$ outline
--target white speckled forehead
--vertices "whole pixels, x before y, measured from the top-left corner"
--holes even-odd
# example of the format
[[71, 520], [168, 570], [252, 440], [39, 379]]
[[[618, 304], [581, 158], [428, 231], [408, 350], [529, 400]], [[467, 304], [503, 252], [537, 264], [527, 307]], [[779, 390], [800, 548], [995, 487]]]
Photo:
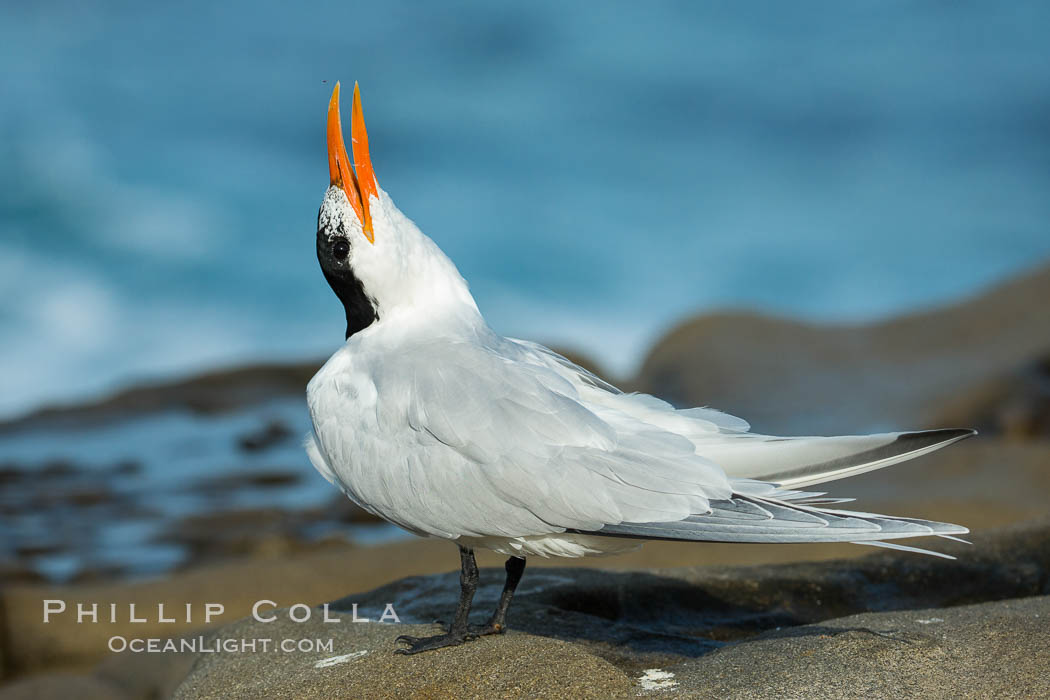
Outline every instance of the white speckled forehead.
[[324, 230], [328, 232], [330, 238], [339, 235], [351, 236], [355, 232], [363, 235], [363, 228], [345, 193], [340, 187], [334, 185], [329, 187], [325, 194], [318, 216], [318, 231]]

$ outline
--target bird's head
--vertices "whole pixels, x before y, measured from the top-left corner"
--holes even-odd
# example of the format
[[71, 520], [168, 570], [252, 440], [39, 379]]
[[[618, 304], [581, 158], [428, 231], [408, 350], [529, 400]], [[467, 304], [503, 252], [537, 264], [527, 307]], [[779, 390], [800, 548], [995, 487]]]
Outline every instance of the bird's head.
[[369, 152], [369, 145], [361, 105], [359, 87], [355, 84], [351, 117], [351, 162], [344, 142], [339, 109], [340, 88], [337, 82], [329, 104], [327, 126], [327, 139], [330, 182], [318, 214], [317, 255], [324, 276], [344, 306], [347, 323], [347, 338], [389, 314], [446, 308], [477, 313], [477, 308], [456, 268], [434, 243], [397, 209], [388, 195], [378, 187]]

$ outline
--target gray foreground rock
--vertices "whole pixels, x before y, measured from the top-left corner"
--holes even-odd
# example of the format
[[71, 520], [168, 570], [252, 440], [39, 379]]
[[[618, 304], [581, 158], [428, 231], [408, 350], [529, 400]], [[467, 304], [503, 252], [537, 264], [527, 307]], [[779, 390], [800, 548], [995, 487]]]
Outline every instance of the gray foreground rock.
[[[175, 695], [180, 698], [260, 697], [315, 698], [372, 697], [618, 697], [665, 693], [689, 697], [1029, 697], [1050, 694], [1050, 538], [1045, 523], [948, 548], [967, 559], [952, 561], [895, 553], [877, 554], [860, 560], [754, 568], [705, 568], [623, 572], [551, 568], [528, 572], [511, 615], [512, 632], [412, 658], [393, 654], [397, 634], [436, 634], [432, 619], [450, 614], [457, 588], [456, 574], [405, 579], [366, 594], [338, 601], [329, 606], [343, 622], [324, 624], [316, 613], [307, 623], [242, 621], [217, 631], [218, 638], [332, 639], [332, 648], [325, 651], [257, 654], [221, 653], [202, 655]], [[500, 590], [500, 571], [486, 569], [477, 598], [477, 617], [485, 616]], [[354, 603], [359, 610], [380, 611], [390, 602], [406, 625], [350, 622]]]
[[1044, 596], [953, 608], [863, 614], [776, 632], [726, 647], [710, 655], [674, 668], [680, 688], [699, 697], [741, 698], [758, 697], [910, 697], [933, 698], [1034, 698], [1050, 696], [1050, 597]]
[[285, 621], [264, 626], [247, 620], [222, 630], [225, 638], [250, 638], [265, 634], [281, 638], [333, 638], [333, 651], [324, 653], [204, 655], [174, 697], [189, 698], [538, 697], [584, 697], [607, 698], [665, 694], [697, 698], [812, 697], [1032, 698], [1050, 694], [1049, 596], [952, 608], [864, 614], [783, 630], [731, 644], [706, 655], [684, 659], [671, 654], [660, 664], [654, 659], [640, 666], [627, 657], [613, 663], [604, 642], [584, 638], [572, 643], [515, 631], [448, 650], [411, 657], [392, 654], [396, 635], [433, 633], [433, 626], [343, 622], [340, 626], [316, 622], [299, 625]]

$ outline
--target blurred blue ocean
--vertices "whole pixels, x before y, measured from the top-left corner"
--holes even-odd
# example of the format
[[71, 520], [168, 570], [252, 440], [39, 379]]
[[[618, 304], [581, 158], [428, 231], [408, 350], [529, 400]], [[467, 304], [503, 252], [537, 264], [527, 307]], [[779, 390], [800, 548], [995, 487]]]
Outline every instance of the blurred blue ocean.
[[379, 183], [459, 265], [491, 323], [500, 331], [588, 352], [615, 373], [630, 373], [658, 334], [686, 314], [728, 305], [849, 323], [964, 296], [1050, 257], [1050, 3], [560, 3], [324, 3], [305, 8], [277, 2], [81, 3], [44, 0], [0, 5], [0, 415], [97, 393], [141, 379], [249, 360], [324, 356], [342, 341], [342, 312], [320, 277], [314, 256], [315, 214], [327, 181], [324, 112], [334, 80], [360, 81]]

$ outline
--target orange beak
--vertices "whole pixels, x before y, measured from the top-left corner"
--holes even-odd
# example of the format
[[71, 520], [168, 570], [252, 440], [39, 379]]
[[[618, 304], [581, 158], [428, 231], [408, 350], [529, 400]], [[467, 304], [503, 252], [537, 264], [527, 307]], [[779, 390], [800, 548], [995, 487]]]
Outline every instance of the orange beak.
[[359, 87], [355, 84], [351, 121], [351, 136], [355, 171], [350, 169], [350, 163], [343, 138], [339, 110], [340, 85], [337, 81], [329, 104], [327, 126], [327, 140], [331, 185], [342, 187], [361, 224], [366, 238], [374, 244], [374, 236], [370, 211], [370, 197], [378, 197], [378, 189], [369, 154], [368, 140], [361, 107]]

